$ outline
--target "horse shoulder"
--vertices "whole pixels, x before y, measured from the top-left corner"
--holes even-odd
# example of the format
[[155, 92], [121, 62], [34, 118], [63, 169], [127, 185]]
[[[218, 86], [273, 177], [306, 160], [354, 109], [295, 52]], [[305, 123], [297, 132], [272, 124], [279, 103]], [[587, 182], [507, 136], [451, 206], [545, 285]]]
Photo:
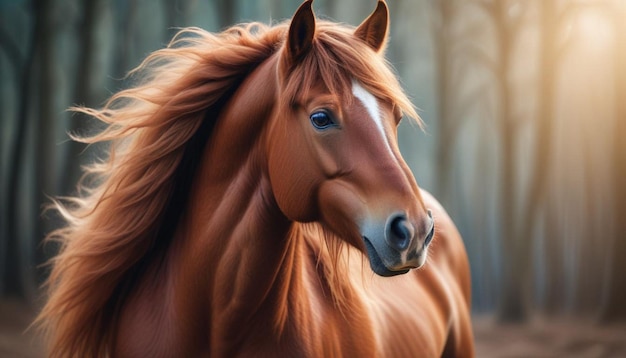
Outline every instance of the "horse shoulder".
[[426, 207], [431, 210], [435, 220], [436, 232], [431, 249], [431, 257], [428, 262], [426, 268], [430, 265], [439, 273], [442, 285], [446, 286], [444, 296], [441, 302], [450, 302], [449, 313], [449, 332], [442, 357], [472, 357], [474, 352], [470, 313], [471, 305], [471, 284], [469, 262], [463, 241], [460, 234], [452, 220], [440, 203], [427, 191], [422, 190], [422, 196]]

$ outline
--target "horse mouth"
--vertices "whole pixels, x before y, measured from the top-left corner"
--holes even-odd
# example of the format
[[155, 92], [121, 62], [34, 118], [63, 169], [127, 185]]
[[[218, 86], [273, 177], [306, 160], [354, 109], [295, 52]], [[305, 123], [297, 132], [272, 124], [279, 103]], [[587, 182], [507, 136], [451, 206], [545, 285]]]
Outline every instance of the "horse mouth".
[[363, 237], [369, 259], [371, 269], [379, 276], [388, 277], [405, 274], [410, 271], [411, 268], [405, 268], [398, 270], [392, 270], [387, 267], [383, 262], [381, 258], [370, 241], [367, 237]]

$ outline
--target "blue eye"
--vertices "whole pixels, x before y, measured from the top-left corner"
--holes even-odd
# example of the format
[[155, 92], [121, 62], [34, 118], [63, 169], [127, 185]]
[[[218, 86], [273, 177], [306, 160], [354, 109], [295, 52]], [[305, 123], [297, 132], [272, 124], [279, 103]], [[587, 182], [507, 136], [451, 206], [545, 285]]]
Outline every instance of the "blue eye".
[[335, 126], [335, 124], [327, 112], [323, 111], [319, 111], [312, 114], [311, 113], [310, 120], [311, 122], [314, 127], [319, 130], [324, 130], [329, 128]]

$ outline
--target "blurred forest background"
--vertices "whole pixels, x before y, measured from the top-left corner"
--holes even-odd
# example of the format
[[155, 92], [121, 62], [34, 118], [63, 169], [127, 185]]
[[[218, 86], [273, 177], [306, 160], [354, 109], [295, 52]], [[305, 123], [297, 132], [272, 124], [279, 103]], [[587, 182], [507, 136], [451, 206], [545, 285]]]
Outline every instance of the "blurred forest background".
[[[474, 315], [489, 315], [501, 322], [527, 322], [537, 317], [583, 316], [594, 322], [626, 321], [626, 0], [388, 0], [391, 13], [391, 38], [387, 54], [427, 125], [425, 133], [407, 123], [399, 131], [402, 150], [420, 185], [434, 193], [452, 215], [464, 238], [472, 267]], [[52, 196], [73, 194], [82, 163], [92, 160], [98, 148], [87, 149], [70, 141], [67, 132], [93, 131], [98, 125], [65, 110], [72, 105], [100, 106], [109, 95], [125, 87], [124, 75], [152, 51], [165, 46], [178, 27], [197, 26], [214, 32], [236, 23], [253, 21], [276, 22], [291, 17], [300, 0], [0, 0], [0, 295], [37, 306], [40, 285], [47, 270], [39, 266], [55, 253], [54, 245], [42, 245], [42, 238], [58, 223], [53, 213], [42, 214], [42, 206]], [[314, 0], [317, 15], [357, 26], [374, 9], [375, 0]]]

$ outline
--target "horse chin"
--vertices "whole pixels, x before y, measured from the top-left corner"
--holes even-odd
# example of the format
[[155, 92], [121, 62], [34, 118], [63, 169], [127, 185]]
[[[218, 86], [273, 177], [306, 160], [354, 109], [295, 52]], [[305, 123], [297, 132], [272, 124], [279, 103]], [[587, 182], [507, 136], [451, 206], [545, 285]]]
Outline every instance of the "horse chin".
[[387, 277], [395, 276], [405, 274], [410, 271], [411, 268], [409, 268], [398, 270], [392, 270], [387, 267], [383, 262], [379, 255], [370, 241], [367, 237], [363, 237], [369, 260], [371, 269], [375, 273], [380, 276]]

